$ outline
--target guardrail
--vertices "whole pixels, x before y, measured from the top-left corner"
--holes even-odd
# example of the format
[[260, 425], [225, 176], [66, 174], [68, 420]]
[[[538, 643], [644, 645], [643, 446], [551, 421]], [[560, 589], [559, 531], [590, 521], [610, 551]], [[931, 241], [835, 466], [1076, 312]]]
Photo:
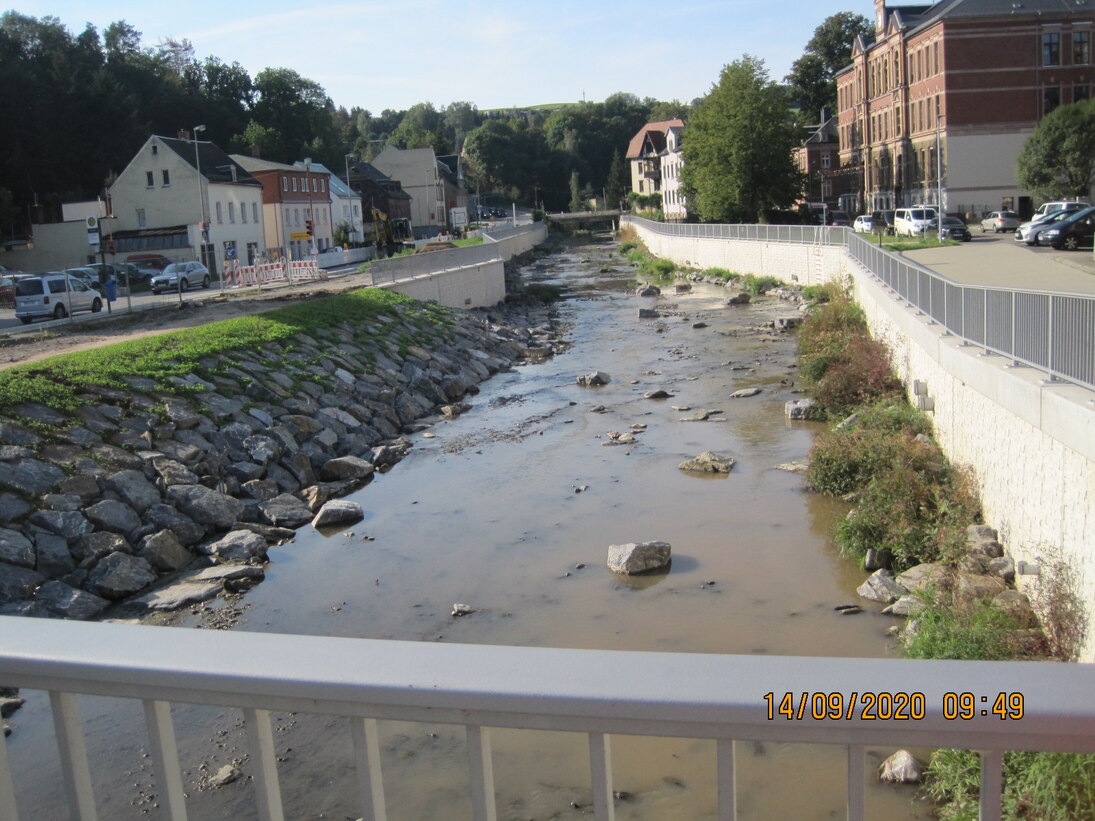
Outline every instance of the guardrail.
[[962, 340], [1048, 374], [1050, 378], [1071, 382], [1089, 389], [1095, 389], [1095, 297], [1079, 294], [963, 285], [884, 250], [853, 233], [848, 240], [848, 254], [900, 298]]
[[1052, 379], [1066, 381], [1095, 391], [1095, 297], [1081, 294], [963, 285], [873, 244], [844, 227], [766, 225], [668, 224], [631, 217], [626, 221], [641, 223], [644, 229], [668, 236], [708, 239], [843, 245], [850, 256], [904, 301], [933, 320], [961, 340], [1045, 373]]
[[[387, 817], [376, 721], [393, 720], [457, 725], [466, 728], [471, 799], [477, 821], [494, 821], [496, 815], [490, 729], [510, 728], [581, 733], [587, 735], [595, 816], [600, 821], [614, 818], [611, 735], [716, 740], [719, 819], [736, 818], [734, 748], [736, 741], [804, 742], [847, 747], [848, 819], [865, 819], [866, 746], [955, 747], [982, 751], [981, 819], [1001, 817], [1002, 753], [1009, 750], [1095, 753], [1095, 668], [1089, 665], [742, 656], [463, 645], [215, 631], [39, 620], [28, 630], [26, 620], [0, 616], [0, 683], [49, 692], [71, 817], [76, 821], [96, 819], [95, 783], [87, 759], [78, 693], [142, 700], [158, 786], [158, 800], [171, 821], [185, 821], [187, 813], [170, 703], [238, 708], [244, 713], [258, 816], [265, 821], [285, 818], [269, 712], [282, 711], [345, 717], [351, 730], [362, 817], [382, 821]], [[6, 745], [0, 734], [0, 819], [19, 819]]]

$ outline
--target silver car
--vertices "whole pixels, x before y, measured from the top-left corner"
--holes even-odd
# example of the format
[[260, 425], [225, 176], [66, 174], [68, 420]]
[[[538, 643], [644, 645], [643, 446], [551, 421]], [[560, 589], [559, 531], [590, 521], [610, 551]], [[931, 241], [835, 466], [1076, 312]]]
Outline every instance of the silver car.
[[211, 280], [207, 268], [200, 261], [170, 263], [158, 274], [151, 279], [151, 289], [153, 294], [158, 295], [165, 291], [186, 291], [191, 287], [207, 288]]
[[1014, 239], [1018, 242], [1024, 242], [1029, 245], [1039, 245], [1039, 235], [1046, 229], [1060, 221], [1073, 215], [1076, 210], [1058, 210], [1033, 220], [1023, 223], [1015, 230]]

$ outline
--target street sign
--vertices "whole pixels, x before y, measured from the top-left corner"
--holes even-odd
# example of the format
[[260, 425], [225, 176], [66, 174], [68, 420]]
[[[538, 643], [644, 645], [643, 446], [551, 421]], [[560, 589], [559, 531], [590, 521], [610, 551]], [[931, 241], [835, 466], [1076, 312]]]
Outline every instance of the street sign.
[[98, 223], [98, 219], [94, 216], [88, 216], [86, 219], [86, 223], [88, 235], [88, 244], [95, 246], [100, 244], [100, 237]]

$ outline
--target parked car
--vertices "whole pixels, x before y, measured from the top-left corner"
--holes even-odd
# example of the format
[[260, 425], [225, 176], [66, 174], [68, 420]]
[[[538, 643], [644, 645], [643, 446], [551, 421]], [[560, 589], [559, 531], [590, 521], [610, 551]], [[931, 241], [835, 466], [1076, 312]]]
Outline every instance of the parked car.
[[1049, 227], [1041, 233], [1041, 237], [1046, 243], [1057, 249], [1076, 250], [1082, 247], [1092, 247], [1095, 234], [1095, 208], [1090, 207], [1072, 214]]
[[936, 212], [934, 208], [926, 207], [896, 209], [894, 220], [894, 233], [898, 236], [920, 236], [927, 232], [931, 223], [936, 217]]
[[170, 263], [159, 275], [152, 277], [150, 285], [153, 294], [158, 295], [165, 291], [171, 291], [178, 290], [185, 291], [192, 287], [198, 287], [205, 288], [209, 286], [211, 279], [207, 268], [198, 261]]
[[852, 220], [847, 212], [838, 210], [833, 210], [828, 212], [828, 224], [834, 226], [841, 226], [848, 227], [852, 226]]
[[1091, 207], [1091, 203], [1076, 201], [1051, 201], [1042, 204], [1034, 213], [1032, 218], [1036, 220], [1043, 218], [1059, 211], [1067, 211], [1072, 212], [1082, 210], [1087, 207]]
[[873, 223], [871, 215], [862, 214], [856, 217], [853, 223], [853, 230], [858, 233], [870, 233], [873, 229]]
[[137, 265], [129, 263], [95, 263], [86, 266], [94, 271], [101, 282], [105, 281], [104, 271], [113, 275], [119, 287], [148, 281], [152, 275], [150, 270], [142, 270]]
[[141, 269], [150, 270], [154, 269], [157, 273], [162, 271], [172, 262], [168, 258], [161, 254], [153, 253], [135, 253], [127, 256], [125, 262], [135, 265]]
[[[967, 242], [972, 240], [972, 236], [967, 226], [961, 219], [950, 216], [944, 216], [942, 219], [942, 230], [944, 239], [949, 239], [958, 241]], [[939, 234], [939, 220], [932, 220], [928, 233]]]
[[1015, 212], [1009, 211], [994, 211], [980, 221], [980, 225], [982, 233], [989, 231], [996, 233], [1003, 231], [1013, 231], [1018, 228], [1022, 221]]
[[22, 275], [9, 272], [11, 269], [6, 269], [0, 277], [0, 306], [9, 307], [15, 305], [15, 283]]
[[98, 290], [100, 286], [98, 273], [94, 268], [90, 266], [81, 266], [65, 269], [66, 273], [75, 278], [80, 280], [93, 289]]
[[1039, 245], [1039, 237], [1044, 230], [1060, 221], [1069, 217], [1076, 211], [1062, 209], [1043, 215], [1036, 219], [1021, 224], [1014, 232], [1014, 241], [1023, 242], [1029, 245]]
[[894, 223], [896, 212], [895, 210], [880, 210], [873, 212], [871, 216], [872, 226], [872, 230], [878, 229], [880, 225], [885, 227], [881, 228], [885, 234], [892, 235], [896, 232]]
[[25, 325], [36, 319], [60, 319], [80, 311], [99, 312], [102, 308], [102, 299], [97, 291], [91, 288], [83, 279], [64, 272], [53, 272], [44, 274], [23, 276], [15, 282], [16, 317]]

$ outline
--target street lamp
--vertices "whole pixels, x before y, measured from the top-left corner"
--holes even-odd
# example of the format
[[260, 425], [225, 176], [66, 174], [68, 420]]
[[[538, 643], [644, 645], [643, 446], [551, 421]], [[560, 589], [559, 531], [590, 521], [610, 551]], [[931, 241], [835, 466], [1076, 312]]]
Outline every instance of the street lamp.
[[[200, 168], [200, 155], [198, 147], [198, 134], [206, 130], [206, 125], [195, 125], [192, 130], [195, 154], [195, 163], [197, 178], [200, 212], [199, 228], [201, 235], [200, 257], [203, 265], [207, 264], [206, 244], [207, 240], [205, 209], [205, 200], [203, 195], [201, 182], [202, 178]], [[181, 283], [181, 274], [177, 279], [180, 304], [182, 300]]]
[[[346, 170], [346, 185], [352, 195], [354, 193], [350, 180], [349, 159], [354, 158], [356, 163], [357, 158], [355, 154], [350, 153], [344, 155]], [[350, 217], [350, 242], [356, 242], [353, 214], [352, 201], [352, 196], [349, 203]]]

